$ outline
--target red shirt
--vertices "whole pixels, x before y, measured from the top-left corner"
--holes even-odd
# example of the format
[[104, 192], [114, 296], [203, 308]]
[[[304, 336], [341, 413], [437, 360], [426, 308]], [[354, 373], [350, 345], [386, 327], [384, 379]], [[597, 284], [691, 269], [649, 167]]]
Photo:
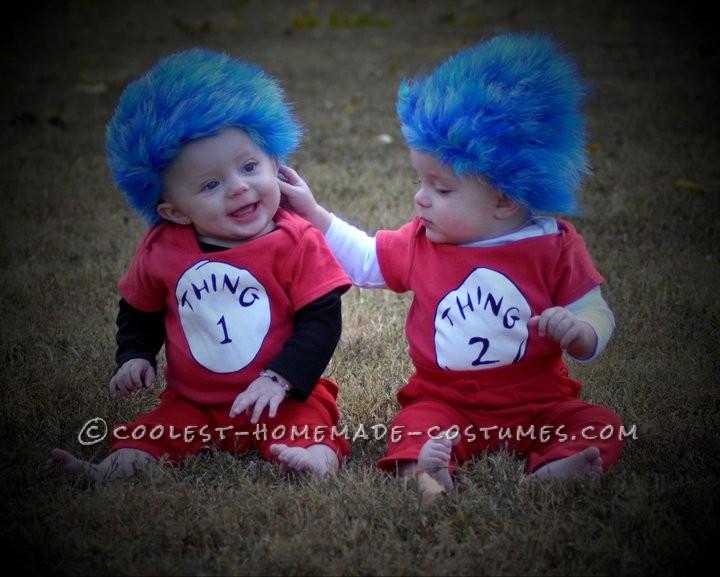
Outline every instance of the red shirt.
[[276, 230], [242, 245], [216, 253], [203, 253], [198, 244], [193, 229], [164, 222], [149, 230], [139, 247], [128, 271], [118, 284], [121, 295], [133, 307], [148, 312], [165, 310], [167, 368], [165, 374], [168, 388], [196, 402], [204, 404], [230, 403], [280, 351], [294, 331], [293, 317], [296, 311], [336, 288], [349, 286], [349, 280], [327, 246], [320, 232], [295, 215], [280, 209], [275, 218]]
[[529, 238], [493, 247], [464, 247], [429, 242], [418, 218], [396, 231], [380, 231], [377, 236], [377, 252], [381, 270], [388, 287], [397, 292], [413, 291], [414, 297], [406, 322], [409, 350], [416, 372], [397, 396], [403, 405], [420, 397], [438, 398], [457, 405], [471, 407], [504, 407], [575, 398], [580, 390], [580, 383], [570, 378], [558, 344], [529, 330], [527, 321], [549, 307], [567, 305], [603, 282], [580, 236], [569, 222], [560, 220], [558, 233]]

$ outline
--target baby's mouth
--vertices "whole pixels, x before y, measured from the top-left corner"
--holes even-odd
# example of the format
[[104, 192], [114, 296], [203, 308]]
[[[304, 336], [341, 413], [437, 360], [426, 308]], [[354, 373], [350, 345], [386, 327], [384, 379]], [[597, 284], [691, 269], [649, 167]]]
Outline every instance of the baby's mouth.
[[244, 206], [237, 210], [229, 214], [233, 218], [239, 218], [241, 219], [253, 213], [256, 209], [257, 203], [255, 203], [248, 205]]

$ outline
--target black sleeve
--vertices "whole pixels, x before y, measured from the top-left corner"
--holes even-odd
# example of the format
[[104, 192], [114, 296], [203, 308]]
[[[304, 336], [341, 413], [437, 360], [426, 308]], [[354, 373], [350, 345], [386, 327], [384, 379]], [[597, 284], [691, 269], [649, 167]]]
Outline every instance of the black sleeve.
[[166, 335], [164, 321], [165, 311], [153, 312], [145, 312], [134, 308], [122, 298], [119, 304], [117, 319], [118, 330], [116, 337], [117, 346], [116, 357], [116, 370], [127, 361], [134, 358], [141, 358], [146, 359], [152, 363], [153, 367], [156, 367], [156, 356], [164, 344]]
[[311, 393], [328, 364], [340, 339], [342, 327], [341, 301], [342, 289], [336, 289], [298, 310], [295, 317], [295, 331], [278, 356], [265, 368], [270, 369], [281, 375], [294, 387], [290, 394], [290, 399], [305, 400]]

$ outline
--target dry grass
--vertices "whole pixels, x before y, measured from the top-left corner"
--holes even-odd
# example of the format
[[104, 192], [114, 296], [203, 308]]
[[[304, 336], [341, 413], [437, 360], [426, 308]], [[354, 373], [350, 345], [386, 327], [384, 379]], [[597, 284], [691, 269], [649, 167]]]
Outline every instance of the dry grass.
[[[720, 401], [720, 252], [720, 115], [714, 101], [720, 53], [708, 17], [680, 4], [557, 1], [329, 2], [230, 1], [77, 2], [29, 3], [4, 21], [0, 102], [3, 223], [0, 253], [1, 350], [2, 541], [22, 572], [33, 574], [544, 575], [654, 575], [691, 573], [717, 544]], [[368, 427], [389, 422], [397, 409], [395, 393], [411, 371], [402, 334], [408, 295], [352, 290], [345, 298], [343, 339], [328, 372], [341, 386], [342, 420], [352, 432], [366, 426], [369, 436], [355, 438], [351, 462], [327, 483], [288, 478], [253, 454], [237, 459], [221, 454], [192, 459], [183, 470], [152, 470], [129, 482], [92, 491], [71, 487], [45, 466], [49, 450], [58, 444], [96, 460], [107, 446], [81, 447], [76, 440], [82, 424], [97, 416], [109, 422], [132, 417], [153, 404], [152, 392], [127, 402], [106, 399], [114, 352], [115, 283], [127, 266], [144, 227], [110, 184], [103, 151], [103, 132], [123, 85], [170, 51], [197, 45], [226, 50], [257, 62], [281, 79], [307, 131], [303, 147], [293, 160], [325, 205], [371, 231], [400, 225], [412, 214], [410, 165], [394, 116], [394, 93], [401, 78], [432, 65], [465, 44], [506, 29], [551, 31], [575, 55], [596, 92], [588, 107], [593, 173], [582, 192], [586, 216], [575, 220], [607, 281], [607, 293], [619, 326], [607, 353], [592, 366], [571, 368], [586, 383], [582, 397], [617, 409], [628, 426], [637, 426], [614, 473], [599, 480], [544, 484], [525, 477], [522, 461], [502, 452], [464, 465], [457, 474], [458, 493], [422, 511], [413, 486], [379, 474], [372, 465], [385, 449]]]

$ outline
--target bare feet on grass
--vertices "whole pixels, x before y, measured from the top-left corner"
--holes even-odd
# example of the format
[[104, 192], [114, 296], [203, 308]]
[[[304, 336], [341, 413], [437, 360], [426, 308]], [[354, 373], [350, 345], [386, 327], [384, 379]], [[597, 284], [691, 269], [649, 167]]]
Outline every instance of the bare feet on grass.
[[459, 434], [452, 435], [448, 431], [444, 431], [434, 438], [429, 439], [423, 446], [419, 454], [417, 463], [415, 467], [415, 471], [424, 471], [440, 484], [447, 493], [453, 490], [453, 482], [449, 472], [449, 465], [452, 453], [452, 446], [459, 441]]
[[593, 446], [585, 449], [571, 456], [546, 463], [534, 471], [531, 476], [541, 479], [563, 479], [583, 475], [600, 475], [602, 472], [602, 460], [599, 449]]
[[51, 455], [48, 463], [57, 468], [72, 482], [88, 482], [91, 486], [104, 484], [134, 476], [139, 468], [156, 461], [154, 457], [142, 451], [131, 449], [121, 449], [109, 455], [100, 464], [94, 464], [76, 457], [71, 453], [62, 449], [56, 448], [51, 451]]
[[79, 459], [69, 452], [62, 449], [56, 448], [51, 451], [51, 455], [48, 464], [54, 466], [71, 481], [75, 481], [85, 479], [95, 482], [97, 467], [89, 462]]
[[329, 446], [322, 444], [317, 444], [306, 447], [293, 447], [283, 444], [275, 444], [270, 447], [270, 451], [278, 460], [286, 471], [292, 473], [307, 472], [315, 474], [320, 478], [324, 478], [330, 471], [337, 471], [339, 467], [339, 463], [337, 455]]
[[427, 440], [420, 451], [417, 462], [407, 466], [401, 471], [401, 475], [412, 473], [417, 483], [421, 506], [428, 506], [440, 496], [453, 491], [453, 482], [449, 470], [449, 466], [452, 455], [452, 448], [460, 439], [459, 434], [448, 431], [444, 431], [435, 437]]

